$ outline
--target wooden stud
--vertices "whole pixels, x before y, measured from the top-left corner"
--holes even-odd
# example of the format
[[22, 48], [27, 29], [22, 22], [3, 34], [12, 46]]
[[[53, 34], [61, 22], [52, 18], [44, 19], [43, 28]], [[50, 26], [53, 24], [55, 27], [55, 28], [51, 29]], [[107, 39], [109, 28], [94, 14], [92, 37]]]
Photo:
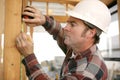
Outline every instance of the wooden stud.
[[[30, 0], [22, 0], [22, 13], [24, 9], [28, 4], [28, 1]], [[24, 28], [24, 32], [27, 32], [27, 28], [26, 24], [23, 24]]]
[[1, 44], [2, 40], [2, 36], [0, 34], [0, 80], [3, 80], [3, 61], [2, 63], [3, 55], [3, 51], [1, 46], [2, 42]]
[[59, 21], [57, 22], [65, 23], [67, 21], [68, 17], [69, 16], [54, 16], [55, 20]]
[[33, 31], [34, 31], [33, 27], [30, 27], [30, 34], [33, 39]]
[[101, 0], [102, 2], [108, 6], [110, 4], [115, 0]]
[[[82, 0], [33, 0], [31, 1], [40, 2], [47, 2], [60, 3], [65, 3], [63, 4], [67, 3], [70, 4], [75, 5]], [[107, 5], [108, 5], [115, 0], [100, 0]]]
[[26, 72], [25, 67], [22, 63], [21, 65], [21, 72], [22, 70], [21, 75], [21, 80], [28, 80], [28, 76], [27, 78], [26, 74], [25, 70]]
[[47, 1], [46, 3], [46, 13], [47, 17], [49, 14], [48, 9], [49, 11], [49, 5]]
[[[21, 62], [20, 66], [20, 70], [21, 70], [20, 74], [21, 80], [27, 80], [27, 78], [25, 68], [23, 64]], [[29, 0], [22, 0], [22, 11], [23, 13], [24, 9], [28, 4]], [[23, 27], [22, 25], [23, 28], [23, 30], [26, 34], [27, 30], [27, 26], [23, 21], [22, 23]], [[21, 59], [22, 61], [22, 56]]]
[[22, 13], [24, 9], [28, 4], [28, 0], [22, 0]]
[[3, 32], [4, 28], [4, 13], [5, 3], [4, 5], [5, 0], [0, 0], [0, 33], [1, 35], [4, 31]]
[[67, 3], [70, 3], [75, 4], [73, 3], [77, 3], [81, 0], [33, 0], [31, 1], [40, 2], [46, 2], [50, 3], [48, 2], [57, 3], [65, 3], [63, 4]]
[[[31, 25], [30, 28], [30, 33], [31, 37], [33, 37], [33, 33], [34, 29]], [[31, 6], [32, 4], [32, 0], [29, 0], [30, 4]]]
[[[119, 30], [119, 36], [120, 34], [120, 0], [117, 0], [117, 4], [118, 8], [117, 11], [118, 9], [118, 18]], [[120, 36], [119, 38], [119, 42], [120, 42]], [[119, 45], [120, 45], [120, 44], [119, 44]]]
[[[68, 4], [66, 2], [66, 11], [68, 11]], [[68, 16], [67, 13], [66, 16]]]
[[31, 6], [32, 4], [32, 0], [29, 0], [30, 4]]
[[4, 36], [5, 34], [4, 43], [4, 80], [20, 80], [20, 56], [21, 58], [20, 54], [16, 48], [15, 43], [16, 36], [20, 33], [21, 29], [21, 18], [22, 4], [22, 0], [5, 0], [5, 29]]
[[2, 41], [2, 35], [4, 31], [4, 11], [5, 5], [4, 4], [5, 0], [0, 0], [0, 76], [0, 80], [3, 80], [3, 60], [2, 62], [3, 58], [3, 52], [1, 44], [2, 45], [3, 44]]

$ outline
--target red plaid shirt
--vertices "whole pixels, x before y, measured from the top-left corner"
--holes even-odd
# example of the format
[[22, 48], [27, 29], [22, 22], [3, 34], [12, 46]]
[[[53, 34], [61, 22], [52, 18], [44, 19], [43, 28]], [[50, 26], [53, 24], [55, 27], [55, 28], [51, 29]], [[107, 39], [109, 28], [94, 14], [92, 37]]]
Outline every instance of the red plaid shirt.
[[[54, 39], [57, 40], [58, 44], [60, 47], [64, 52], [66, 56], [66, 57], [63, 63], [61, 70], [60, 76], [60, 80], [107, 80], [107, 75], [108, 77], [107, 70], [107, 69], [103, 59], [100, 55], [100, 51], [99, 53], [98, 49], [96, 45], [93, 45], [92, 47], [85, 51], [77, 55], [72, 56], [73, 52], [73, 50], [69, 48], [64, 44], [63, 39], [64, 41], [63, 36], [63, 31], [59, 23], [54, 20], [54, 18], [50, 17], [46, 17], [46, 21], [47, 20], [45, 24], [43, 25], [46, 30], [52, 35], [53, 35]], [[23, 61], [22, 61], [26, 68], [26, 73], [30, 80], [51, 80], [47, 74], [43, 71], [34, 54], [32, 54], [28, 56], [23, 59]]]

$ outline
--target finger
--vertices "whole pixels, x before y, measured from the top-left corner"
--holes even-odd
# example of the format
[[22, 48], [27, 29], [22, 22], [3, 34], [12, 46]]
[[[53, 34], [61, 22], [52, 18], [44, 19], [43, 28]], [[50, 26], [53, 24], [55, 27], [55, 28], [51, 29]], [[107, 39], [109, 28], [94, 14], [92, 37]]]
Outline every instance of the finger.
[[27, 34], [26, 33], [22, 33], [21, 36], [21, 37], [25, 42], [27, 39]]
[[18, 46], [20, 47], [24, 47], [25, 45], [25, 37], [24, 39], [23, 34], [22, 32], [19, 36], [17, 42], [18, 40]]
[[21, 46], [21, 43], [19, 37], [17, 37], [16, 40], [16, 46], [19, 47]]
[[29, 12], [23, 12], [22, 16], [24, 19], [24, 15], [25, 16], [33, 17], [34, 19], [35, 15], [36, 14]]
[[16, 39], [16, 46], [19, 52], [23, 55], [24, 51], [23, 39], [22, 41], [21, 36], [23, 34], [20, 34]]
[[23, 17], [23, 21], [27, 24], [35, 24], [37, 22], [36, 19], [24, 19]]
[[22, 33], [21, 36], [20, 40], [23, 47], [25, 47], [29, 42], [33, 42], [31, 36], [24, 33]]
[[24, 10], [24, 12], [29, 11], [27, 12], [35, 13], [36, 9], [34, 7], [30, 6], [28, 8], [27, 6]]

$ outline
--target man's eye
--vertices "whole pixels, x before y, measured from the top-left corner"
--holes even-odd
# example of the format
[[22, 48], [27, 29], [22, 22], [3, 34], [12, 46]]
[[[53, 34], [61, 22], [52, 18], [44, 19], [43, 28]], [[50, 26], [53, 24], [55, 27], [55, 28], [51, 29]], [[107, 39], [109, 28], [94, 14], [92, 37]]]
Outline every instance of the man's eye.
[[73, 28], [75, 25], [74, 23], [70, 23], [70, 24]]

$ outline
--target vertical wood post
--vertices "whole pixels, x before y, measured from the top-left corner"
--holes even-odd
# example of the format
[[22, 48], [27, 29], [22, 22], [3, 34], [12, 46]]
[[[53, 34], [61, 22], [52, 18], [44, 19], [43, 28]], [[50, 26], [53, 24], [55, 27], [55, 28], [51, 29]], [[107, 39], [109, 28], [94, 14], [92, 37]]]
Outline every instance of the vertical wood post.
[[49, 3], [47, 2], [46, 2], [46, 15], [49, 15], [49, 10], [48, 12], [49, 8], [48, 5], [49, 7]]
[[4, 13], [5, 3], [4, 5], [5, 0], [0, 0], [0, 34], [2, 34], [4, 29]]
[[[32, 26], [30, 26], [30, 34], [32, 38], [33, 36], [33, 32], [34, 30]], [[30, 4], [31, 6], [32, 4], [32, 0], [29, 0]]]
[[[28, 4], [28, 0], [22, 0], [22, 11], [23, 13], [24, 9]], [[27, 32], [27, 28], [26, 24], [22, 24], [24, 25], [24, 32]]]
[[[119, 30], [119, 37], [120, 35], [120, 0], [117, 0], [118, 12], [118, 18]], [[120, 36], [119, 38], [119, 44], [120, 42]], [[120, 47], [120, 44], [119, 45]]]
[[[28, 80], [26, 74], [24, 65], [21, 63], [21, 80]], [[22, 11], [23, 13], [24, 9], [28, 4], [28, 1], [30, 0], [22, 0]], [[24, 24], [22, 23], [25, 34], [27, 31], [27, 26], [24, 22]]]
[[4, 31], [4, 13], [5, 3], [4, 5], [5, 0], [0, 0], [0, 80], [3, 80], [3, 52], [1, 44], [2, 46], [2, 35]]
[[0, 34], [0, 80], [3, 80], [3, 60], [2, 62], [3, 58], [3, 53], [1, 45], [2, 43], [1, 42], [2, 38], [1, 40], [2, 36]]
[[22, 0], [5, 0], [5, 26], [4, 30], [5, 28], [4, 36], [5, 34], [4, 43], [5, 41], [4, 46], [4, 80], [20, 80], [20, 55], [15, 46], [15, 40], [16, 36], [20, 33], [21, 29], [21, 14], [22, 4]]

